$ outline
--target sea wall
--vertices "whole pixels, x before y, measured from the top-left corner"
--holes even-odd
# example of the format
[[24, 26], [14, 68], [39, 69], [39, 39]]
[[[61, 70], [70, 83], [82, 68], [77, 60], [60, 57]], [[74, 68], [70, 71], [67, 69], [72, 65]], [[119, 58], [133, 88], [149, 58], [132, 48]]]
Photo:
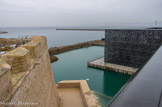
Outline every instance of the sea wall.
[[92, 41], [91, 41], [80, 43], [75, 44], [71, 45], [57, 47], [53, 47], [49, 48], [49, 51], [51, 63], [55, 62], [56, 61], [60, 59], [55, 56], [54, 55], [69, 51], [76, 49], [83, 48], [90, 46], [105, 46], [105, 41], [103, 40], [94, 40]]
[[155, 52], [160, 46], [162, 43], [162, 30], [154, 29], [142, 29], [138, 30], [132, 29], [118, 29], [114, 30], [112, 29], [108, 29], [110, 30], [105, 30], [105, 52], [104, 61], [108, 63], [118, 64], [121, 65], [133, 67], [138, 68], [142, 66]]
[[11, 107], [25, 107], [29, 106], [44, 107], [58, 107], [59, 105], [59, 97], [54, 79], [50, 61], [47, 45], [47, 41], [45, 37], [39, 36], [34, 36], [31, 41], [24, 45], [11, 51], [6, 54], [2, 55], [0, 61], [0, 107], [8, 106]]
[[91, 46], [104, 46], [105, 44], [106, 43], [102, 40], [95, 40], [91, 41], [80, 43], [75, 44], [71, 45], [62, 46], [58, 47], [52, 47], [49, 49], [49, 53], [50, 55], [54, 55], [58, 54], [72, 50], [86, 47]]

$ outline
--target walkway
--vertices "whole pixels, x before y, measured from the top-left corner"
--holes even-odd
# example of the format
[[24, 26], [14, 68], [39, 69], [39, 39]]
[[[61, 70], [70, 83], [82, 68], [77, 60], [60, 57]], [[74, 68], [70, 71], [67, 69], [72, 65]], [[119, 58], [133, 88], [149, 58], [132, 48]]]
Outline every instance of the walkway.
[[64, 81], [60, 81], [57, 86], [58, 91], [60, 96], [60, 107], [97, 107], [97, 105], [95, 99], [92, 94], [90, 90], [86, 81], [87, 80], [66, 80]]
[[96, 60], [89, 62], [88, 61], [88, 66], [94, 67], [106, 70], [112, 70], [113, 71], [122, 73], [132, 75], [138, 70], [138, 68], [134, 68], [120, 65], [115, 64], [107, 63], [104, 62], [104, 57], [100, 58]]

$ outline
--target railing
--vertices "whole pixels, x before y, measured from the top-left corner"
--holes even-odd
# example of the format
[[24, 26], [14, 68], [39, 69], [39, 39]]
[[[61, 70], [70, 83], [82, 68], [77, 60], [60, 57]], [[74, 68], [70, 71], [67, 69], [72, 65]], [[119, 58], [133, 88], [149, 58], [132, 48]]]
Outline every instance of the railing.
[[162, 67], [162, 44], [161, 46], [150, 59], [145, 65], [136, 72], [122, 88], [114, 97], [110, 103], [109, 103], [108, 107], [157, 107], [160, 105], [159, 101], [159, 99], [161, 103], [161, 94], [162, 84], [161, 86], [162, 78], [162, 71], [161, 73]]

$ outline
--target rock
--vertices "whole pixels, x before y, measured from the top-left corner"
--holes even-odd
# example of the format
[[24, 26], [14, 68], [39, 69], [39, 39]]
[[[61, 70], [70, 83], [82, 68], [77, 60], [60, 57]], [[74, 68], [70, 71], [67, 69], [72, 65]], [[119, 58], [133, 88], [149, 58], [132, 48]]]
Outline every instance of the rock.
[[5, 31], [4, 31], [0, 31], [0, 34], [9, 33]]
[[50, 58], [51, 63], [56, 62], [58, 59], [59, 61], [59, 58], [53, 55], [51, 55]]

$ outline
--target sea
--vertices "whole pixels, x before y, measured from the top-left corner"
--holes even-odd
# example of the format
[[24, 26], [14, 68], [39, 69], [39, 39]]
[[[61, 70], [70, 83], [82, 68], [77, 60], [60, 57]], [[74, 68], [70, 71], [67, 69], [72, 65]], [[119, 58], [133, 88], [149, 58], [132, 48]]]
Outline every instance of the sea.
[[0, 33], [0, 38], [23, 38], [27, 37], [29, 38], [33, 36], [46, 36], [48, 45], [48, 47], [56, 47], [60, 46], [69, 45], [82, 42], [94, 40], [99, 40], [105, 36], [105, 32], [103, 31], [86, 31], [68, 30], [56, 30], [56, 27], [0, 27], [0, 31], [6, 31], [9, 33], [1, 34]]

